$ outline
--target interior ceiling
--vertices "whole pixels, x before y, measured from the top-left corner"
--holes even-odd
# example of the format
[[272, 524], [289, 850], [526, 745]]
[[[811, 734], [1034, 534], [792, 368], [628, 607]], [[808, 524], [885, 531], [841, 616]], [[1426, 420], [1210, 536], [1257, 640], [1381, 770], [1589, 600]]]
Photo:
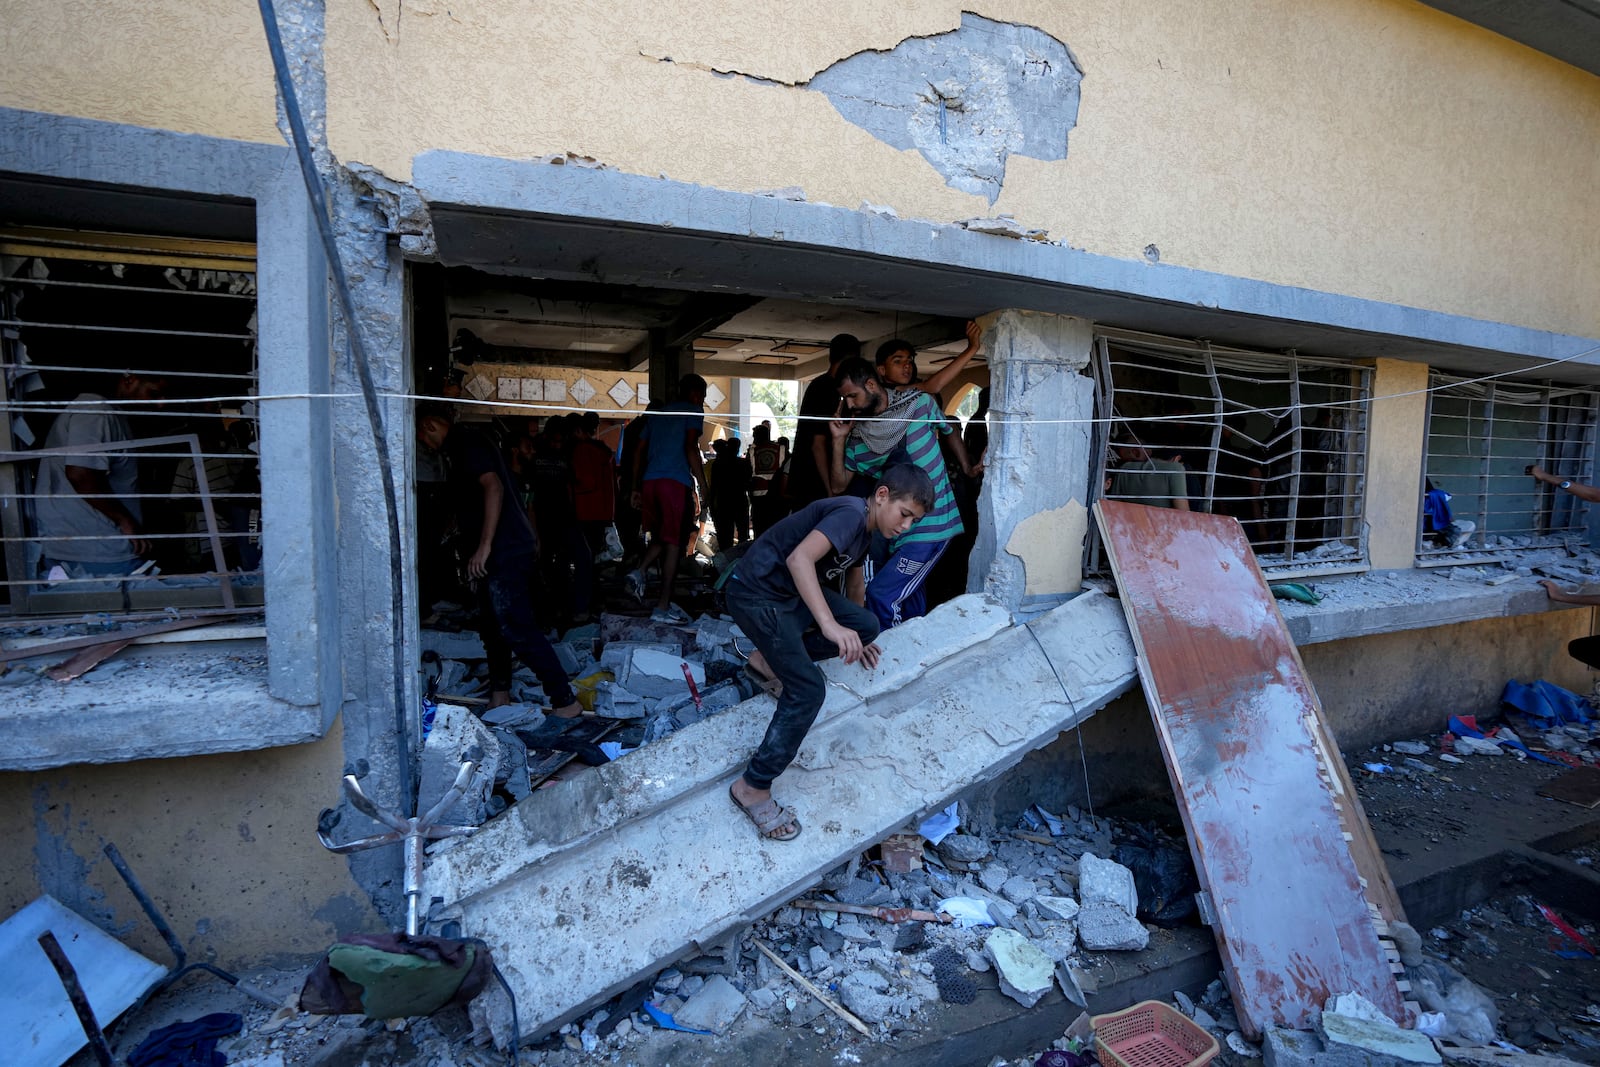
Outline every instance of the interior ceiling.
[[550, 281], [459, 270], [451, 272], [447, 302], [451, 335], [465, 328], [487, 347], [481, 359], [641, 371], [647, 364], [653, 330], [668, 342], [692, 345], [697, 364], [727, 365], [720, 373], [752, 377], [792, 376], [797, 370], [808, 371], [827, 356], [829, 340], [840, 333], [853, 334], [871, 350], [873, 345], [891, 337], [905, 337], [927, 356], [923, 364], [934, 367], [963, 348], [962, 320], [946, 316], [815, 303], [795, 299], [707, 294], [636, 286]]

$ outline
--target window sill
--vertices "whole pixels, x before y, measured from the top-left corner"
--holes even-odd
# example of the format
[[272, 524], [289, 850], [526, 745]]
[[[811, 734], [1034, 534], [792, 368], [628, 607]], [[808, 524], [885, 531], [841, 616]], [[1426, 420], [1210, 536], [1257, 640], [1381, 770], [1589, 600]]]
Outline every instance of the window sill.
[[[1482, 620], [1570, 609], [1570, 605], [1551, 602], [1535, 577], [1519, 577], [1498, 565], [1367, 572], [1368, 574], [1333, 577], [1312, 583], [1326, 598], [1316, 606], [1285, 600], [1278, 601], [1283, 617], [1297, 646]], [[1562, 552], [1507, 553], [1507, 564], [1537, 568], [1546, 564], [1574, 570], [1573, 561]], [[1500, 584], [1488, 585], [1488, 579], [1511, 577]]]
[[59, 683], [41, 675], [42, 668], [67, 658], [61, 654], [24, 662], [0, 679], [0, 729], [5, 739], [0, 748], [0, 771], [26, 771], [89, 763], [111, 763], [264, 749], [314, 741], [325, 734], [321, 708], [296, 706], [269, 696], [265, 641], [235, 632], [222, 641], [178, 641], [132, 645], [73, 682]]

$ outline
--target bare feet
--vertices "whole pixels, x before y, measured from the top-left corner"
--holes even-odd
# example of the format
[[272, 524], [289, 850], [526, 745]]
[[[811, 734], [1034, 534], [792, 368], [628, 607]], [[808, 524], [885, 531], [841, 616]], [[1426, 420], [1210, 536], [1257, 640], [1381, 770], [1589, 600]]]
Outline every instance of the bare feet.
[[553, 709], [552, 713], [554, 717], [566, 719], [577, 718], [582, 714], [583, 709], [581, 703], [575, 701], [568, 705], [560, 708]]
[[498, 690], [491, 693], [486, 709], [491, 710], [500, 707], [509, 705], [511, 702], [511, 696], [508, 690]]

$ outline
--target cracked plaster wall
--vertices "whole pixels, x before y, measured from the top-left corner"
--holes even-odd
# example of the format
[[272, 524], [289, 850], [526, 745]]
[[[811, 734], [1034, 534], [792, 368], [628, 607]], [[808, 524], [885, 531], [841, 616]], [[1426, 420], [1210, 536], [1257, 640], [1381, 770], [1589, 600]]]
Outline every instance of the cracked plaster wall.
[[[343, 0], [328, 5], [329, 129], [336, 154], [405, 181], [416, 153], [441, 148], [518, 159], [571, 151], [623, 170], [747, 192], [799, 185], [813, 202], [889, 205], [902, 215], [952, 221], [1004, 211], [1072, 246], [1137, 261], [1151, 245], [1165, 263], [1575, 334], [1600, 336], [1600, 257], [1586, 240], [1600, 219], [1591, 191], [1600, 180], [1600, 79], [1410, 0], [1333, 0], [1309, 14], [1280, 0], [1201, 0], [1189, 5], [1091, 0], [1065, 7], [1036, 0], [996, 0], [973, 14], [1040, 30], [1069, 46], [1085, 76], [1068, 159], [1010, 158], [998, 200], [957, 190], [914, 149], [896, 149], [843, 118], [824, 94], [791, 87], [850, 57], [958, 28], [964, 7], [946, 0], [801, 8], [770, 3], [520, 5], [494, 0]], [[275, 143], [270, 68], [254, 6], [215, 0], [146, 0], [136, 5], [12, 0], [0, 25], [0, 105]]]
[[998, 200], [956, 189], [914, 149], [897, 149], [843, 118], [824, 94], [792, 86], [849, 57], [957, 28], [962, 6], [933, 0], [896, 5], [701, 4], [689, 9], [644, 3], [526, 8], [483, 0], [376, 1], [329, 6], [330, 133], [336, 153], [404, 180], [416, 154], [434, 147], [522, 160], [569, 151], [626, 171], [750, 193], [798, 185], [813, 202], [888, 205], [901, 215], [951, 221], [1003, 212], [1076, 247], [1136, 261], [1153, 244], [1161, 262], [1575, 334], [1600, 335], [1600, 256], [1573, 236], [1596, 232], [1598, 210], [1589, 191], [1600, 181], [1600, 79], [1433, 10], [1401, 0], [1333, 0], [1312, 14], [1277, 0], [1204, 0], [1188, 5], [1090, 0], [1069, 6], [1017, 0], [980, 5], [975, 15], [1038, 29], [1067, 45], [1083, 70], [1082, 97], [1067, 159], [1010, 156]]

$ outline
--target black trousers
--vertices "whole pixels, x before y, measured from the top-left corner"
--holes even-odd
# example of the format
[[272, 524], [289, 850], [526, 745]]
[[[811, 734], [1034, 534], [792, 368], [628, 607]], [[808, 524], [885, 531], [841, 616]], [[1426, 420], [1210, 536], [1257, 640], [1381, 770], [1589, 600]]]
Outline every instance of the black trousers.
[[[763, 740], [744, 772], [744, 779], [756, 789], [768, 789], [793, 760], [824, 702], [826, 682], [815, 662], [838, 656], [838, 646], [822, 636], [810, 611], [800, 599], [774, 601], [748, 595], [735, 573], [727, 586], [727, 603], [730, 614], [763, 654], [775, 677], [783, 683], [783, 691]], [[858, 606], [834, 590], [824, 589], [823, 594], [837, 623], [858, 633], [864, 645], [876, 639], [881, 629], [874, 612]]]
[[537, 554], [527, 553], [506, 558], [491, 555], [487, 577], [479, 582], [480, 632], [488, 662], [491, 691], [504, 691], [510, 688], [513, 654], [536, 674], [553, 708], [569, 706], [576, 698], [552, 645], [539, 627], [532, 603]]

